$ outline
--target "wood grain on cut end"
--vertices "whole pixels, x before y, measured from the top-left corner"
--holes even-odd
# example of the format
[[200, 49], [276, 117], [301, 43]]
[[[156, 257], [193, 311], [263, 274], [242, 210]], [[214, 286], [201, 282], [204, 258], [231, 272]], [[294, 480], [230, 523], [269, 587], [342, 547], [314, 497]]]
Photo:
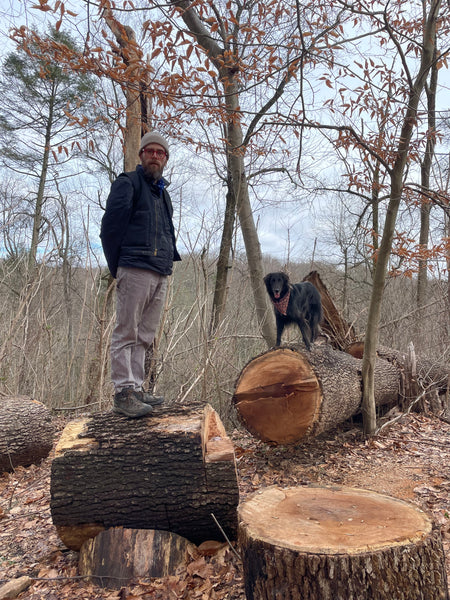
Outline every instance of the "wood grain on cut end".
[[235, 388], [234, 401], [239, 415], [245, 427], [254, 435], [264, 441], [274, 441], [278, 443], [291, 443], [305, 436], [317, 420], [321, 401], [321, 389], [316, 376], [311, 366], [301, 353], [285, 348], [281, 348], [255, 358], [242, 372]]
[[267, 488], [262, 494], [257, 493], [241, 507], [240, 514], [242, 520], [254, 536], [274, 544], [297, 549], [305, 552], [330, 553], [356, 553], [376, 550], [385, 547], [408, 543], [415, 543], [431, 532], [432, 524], [428, 516], [411, 505], [399, 500], [368, 491], [351, 488], [341, 488], [306, 487], [285, 489], [275, 488]]
[[448, 593], [443, 546], [439, 531], [433, 528], [430, 518], [416, 507], [405, 502], [369, 491], [350, 488], [300, 487], [283, 489], [271, 487], [251, 495], [239, 508], [239, 543], [242, 559], [247, 600], [272, 600], [277, 597], [286, 600], [315, 600], [319, 598], [337, 600], [360, 600], [364, 598], [387, 600], [448, 600]]

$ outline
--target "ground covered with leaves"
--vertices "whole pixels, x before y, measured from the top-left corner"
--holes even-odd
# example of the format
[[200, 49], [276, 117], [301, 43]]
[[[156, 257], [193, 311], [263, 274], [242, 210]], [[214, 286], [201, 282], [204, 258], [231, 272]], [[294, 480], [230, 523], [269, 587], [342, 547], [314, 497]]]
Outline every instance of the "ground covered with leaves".
[[[436, 418], [417, 414], [404, 415], [370, 440], [364, 440], [358, 424], [347, 424], [332, 432], [300, 445], [272, 447], [256, 440], [244, 431], [237, 430], [230, 434], [235, 447], [241, 501], [254, 491], [275, 484], [282, 487], [309, 485], [343, 485], [371, 490], [412, 502], [431, 515], [441, 530], [447, 561], [447, 572], [450, 583], [450, 425]], [[40, 465], [17, 469], [14, 473], [0, 476], [0, 586], [22, 576], [31, 578], [31, 585], [17, 597], [32, 600], [62, 600], [72, 598], [91, 600], [169, 600], [184, 599], [217, 600], [245, 600], [242, 568], [236, 549], [221, 544], [212, 556], [194, 553], [185, 567], [171, 577], [135, 581], [119, 590], [97, 587], [78, 576], [78, 554], [64, 547], [53, 526], [50, 513], [50, 457]]]

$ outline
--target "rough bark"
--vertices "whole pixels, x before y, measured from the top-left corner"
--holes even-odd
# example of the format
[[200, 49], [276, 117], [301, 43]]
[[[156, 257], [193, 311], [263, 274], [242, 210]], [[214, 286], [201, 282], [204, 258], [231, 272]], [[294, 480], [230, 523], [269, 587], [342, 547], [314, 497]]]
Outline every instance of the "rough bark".
[[[281, 444], [294, 443], [331, 429], [357, 413], [361, 404], [361, 361], [344, 352], [334, 350], [330, 345], [316, 345], [311, 352], [303, 352], [295, 346], [285, 346], [273, 349], [253, 359], [242, 370], [236, 384], [233, 399], [240, 420], [250, 433], [263, 441]], [[395, 367], [382, 359], [376, 361], [376, 401], [379, 406], [398, 402], [399, 375]]]
[[[424, 410], [430, 409], [435, 415], [448, 417], [450, 415], [449, 404], [450, 380], [450, 363], [441, 362], [424, 357], [416, 356], [413, 345], [409, 344], [407, 351], [403, 352], [390, 348], [381, 346], [377, 347], [377, 356], [395, 366], [399, 373], [400, 379], [400, 389], [399, 394], [403, 408], [407, 408], [421, 396], [423, 401], [417, 408]], [[357, 358], [362, 358], [364, 350], [364, 342], [356, 342], [347, 347], [347, 352]]]
[[128, 82], [134, 82], [123, 88], [126, 99], [126, 126], [123, 133], [124, 167], [124, 171], [129, 171], [134, 170], [138, 161], [139, 146], [141, 137], [141, 126], [142, 122], [141, 111], [141, 103], [139, 83], [142, 76], [142, 70], [141, 66], [142, 56], [142, 51], [136, 43], [136, 37], [132, 28], [121, 23], [115, 18], [111, 10], [108, 9], [103, 12], [103, 17], [114, 35], [120, 48], [120, 55], [125, 65]]
[[41, 403], [31, 398], [24, 396], [8, 396], [0, 399], [0, 471], [11, 471], [19, 465], [26, 466], [36, 463], [48, 456], [53, 444], [55, 430], [52, 424], [50, 411]]
[[216, 412], [209, 405], [197, 409], [173, 408], [155, 409], [151, 416], [136, 420], [128, 419], [110, 412], [76, 420], [67, 425], [57, 446], [51, 473], [51, 510], [53, 521], [63, 542], [70, 548], [79, 549], [85, 540], [110, 527], [172, 531], [196, 543], [211, 539], [223, 541], [223, 535], [214, 520], [213, 515], [231, 540], [236, 536], [236, 509], [239, 497], [233, 447]]
[[243, 563], [246, 595], [247, 600], [359, 600], [363, 598], [381, 600], [448, 600], [444, 553], [439, 531], [433, 529], [431, 519], [416, 507], [399, 500], [371, 492], [349, 488], [296, 487], [283, 489], [270, 487], [251, 496], [239, 506], [239, 543]]
[[79, 569], [80, 575], [86, 576], [94, 583], [103, 587], [112, 588], [120, 588], [133, 579], [141, 577], [163, 577], [175, 574], [178, 567], [184, 564], [189, 553], [194, 547], [188, 540], [176, 534], [165, 531], [134, 529], [126, 529], [119, 527], [100, 532], [95, 538], [86, 540], [81, 547], [79, 561]]

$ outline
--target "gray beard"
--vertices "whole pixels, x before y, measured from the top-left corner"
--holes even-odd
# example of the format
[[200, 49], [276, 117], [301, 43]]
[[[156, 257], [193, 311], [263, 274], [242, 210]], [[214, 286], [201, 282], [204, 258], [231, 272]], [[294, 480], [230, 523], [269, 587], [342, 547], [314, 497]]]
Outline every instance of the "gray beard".
[[152, 178], [156, 181], [160, 179], [162, 176], [163, 171], [161, 170], [156, 170], [154, 166], [147, 168], [147, 170], [144, 166], [143, 169], [144, 173], [147, 178]]

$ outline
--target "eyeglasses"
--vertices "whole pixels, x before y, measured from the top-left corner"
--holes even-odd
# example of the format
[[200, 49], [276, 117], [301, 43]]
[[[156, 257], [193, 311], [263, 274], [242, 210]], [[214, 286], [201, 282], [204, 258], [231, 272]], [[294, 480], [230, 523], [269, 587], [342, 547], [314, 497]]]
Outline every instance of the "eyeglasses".
[[150, 157], [152, 156], [156, 156], [156, 158], [161, 159], [162, 159], [167, 156], [167, 154], [164, 150], [147, 148], [143, 148], [140, 152], [140, 154], [145, 154]]

